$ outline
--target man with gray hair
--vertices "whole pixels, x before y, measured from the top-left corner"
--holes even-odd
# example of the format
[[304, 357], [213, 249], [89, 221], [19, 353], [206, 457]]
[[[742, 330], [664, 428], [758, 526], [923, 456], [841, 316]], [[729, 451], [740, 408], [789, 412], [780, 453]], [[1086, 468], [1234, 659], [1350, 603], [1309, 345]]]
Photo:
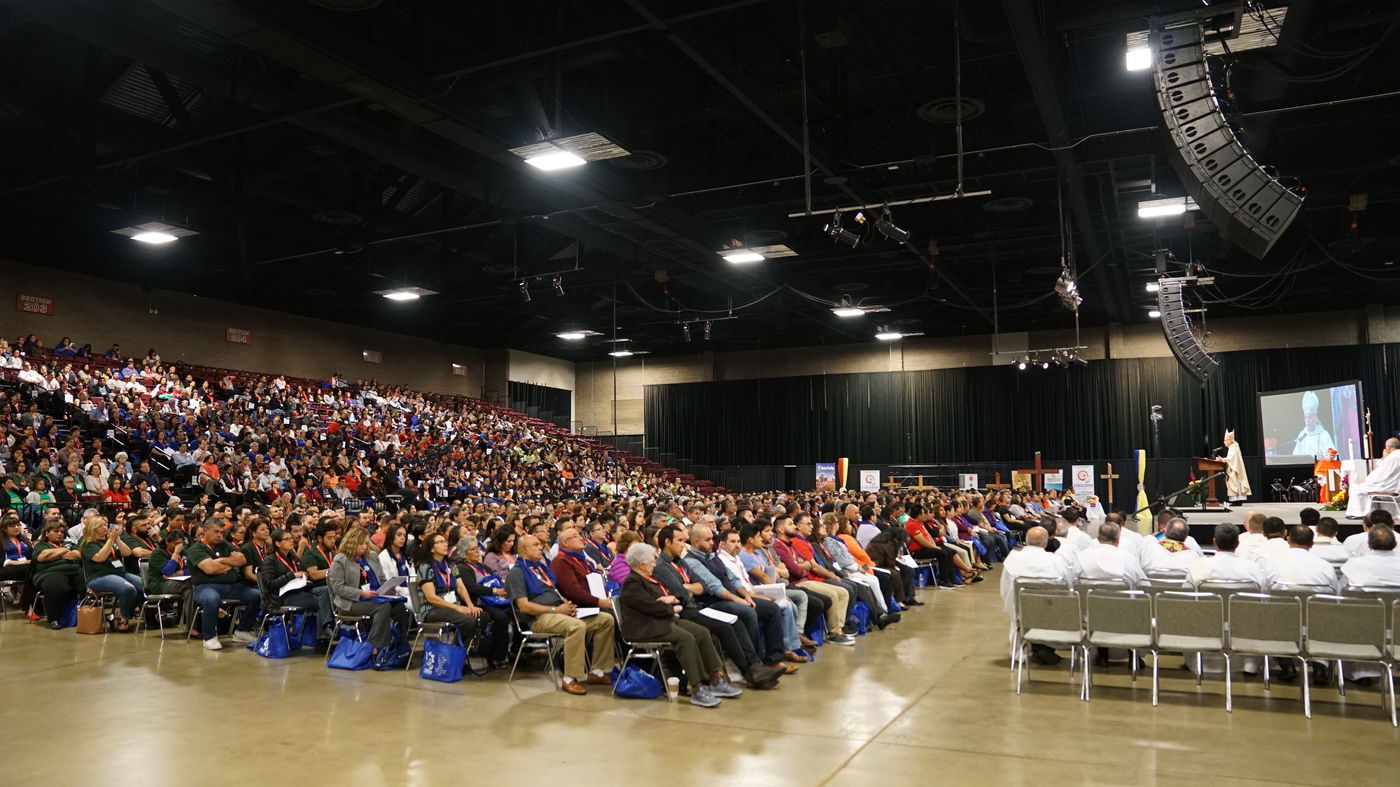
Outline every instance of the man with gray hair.
[[1350, 487], [1347, 514], [1347, 519], [1359, 519], [1371, 511], [1370, 495], [1376, 493], [1392, 493], [1400, 489], [1400, 438], [1391, 437], [1386, 440], [1381, 460], [1362, 482], [1352, 483]]
[[[1065, 563], [1045, 549], [1049, 541], [1049, 532], [1042, 526], [1033, 526], [1026, 531], [1026, 543], [1022, 548], [1012, 552], [1003, 563], [1000, 589], [1004, 602], [1004, 608], [1011, 618], [1010, 639], [1014, 645], [1017, 614], [1016, 580], [1025, 578], [1043, 581], [1049, 584], [1066, 585], [1068, 579]], [[1048, 666], [1058, 664], [1062, 658], [1048, 646], [1032, 645], [1032, 658], [1038, 663]]]
[[1350, 586], [1390, 588], [1400, 587], [1400, 555], [1396, 551], [1397, 542], [1394, 528], [1377, 524], [1372, 526], [1367, 534], [1368, 553], [1347, 560], [1342, 569], [1342, 575]]

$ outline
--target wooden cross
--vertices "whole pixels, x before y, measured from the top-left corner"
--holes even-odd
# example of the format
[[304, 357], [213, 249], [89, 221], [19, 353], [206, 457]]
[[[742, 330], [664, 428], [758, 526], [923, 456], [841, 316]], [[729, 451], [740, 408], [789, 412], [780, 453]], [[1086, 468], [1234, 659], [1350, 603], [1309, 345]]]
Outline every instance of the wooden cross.
[[1043, 469], [1041, 463], [1041, 452], [1037, 451], [1034, 456], [1035, 467], [1032, 469], [1018, 469], [1013, 472], [1031, 476], [1031, 491], [1033, 491], [1038, 487], [1044, 490], [1044, 477], [1055, 471]]
[[1112, 463], [1106, 464], [1107, 470], [1106, 474], [1099, 475], [1099, 478], [1108, 481], [1106, 492], [1106, 497], [1110, 507], [1114, 502], [1114, 488], [1113, 481], [1121, 477], [1113, 472]]
[[986, 488], [989, 489], [998, 490], [1010, 488], [1010, 484], [1001, 483], [1000, 472], [995, 472], [995, 483], [986, 484]]

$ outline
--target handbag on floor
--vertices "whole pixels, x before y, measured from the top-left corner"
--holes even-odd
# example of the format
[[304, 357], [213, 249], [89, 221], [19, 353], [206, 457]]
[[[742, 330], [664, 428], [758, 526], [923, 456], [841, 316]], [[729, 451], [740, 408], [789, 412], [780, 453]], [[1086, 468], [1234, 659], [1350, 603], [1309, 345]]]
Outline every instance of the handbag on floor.
[[327, 664], [328, 668], [348, 670], [361, 670], [369, 668], [373, 651], [373, 647], [370, 641], [346, 637], [339, 639]]
[[76, 633], [93, 635], [102, 634], [104, 629], [103, 606], [101, 599], [94, 595], [88, 595], [78, 606], [76, 612]]
[[618, 697], [638, 699], [654, 699], [660, 696], [664, 690], [660, 681], [648, 672], [636, 666], [630, 664], [614, 677], [614, 692]]
[[291, 650], [288, 644], [287, 634], [285, 625], [281, 619], [273, 619], [268, 624], [265, 632], [253, 642], [248, 644], [248, 648], [258, 655], [270, 659], [279, 659], [291, 657]]

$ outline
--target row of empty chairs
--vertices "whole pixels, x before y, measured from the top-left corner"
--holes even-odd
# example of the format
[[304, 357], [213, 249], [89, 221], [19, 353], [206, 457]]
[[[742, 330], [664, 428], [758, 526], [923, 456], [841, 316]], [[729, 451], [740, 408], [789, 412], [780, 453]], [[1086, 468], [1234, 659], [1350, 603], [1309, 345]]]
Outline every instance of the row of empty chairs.
[[1377, 663], [1383, 669], [1392, 725], [1397, 723], [1394, 668], [1400, 654], [1395, 632], [1400, 623], [1400, 589], [1348, 588], [1340, 594], [1306, 586], [1283, 586], [1265, 594], [1247, 583], [1205, 583], [1190, 591], [1163, 580], [1133, 590], [1114, 582], [1081, 583], [1071, 590], [1062, 584], [1023, 579], [1016, 582], [1017, 612], [1013, 660], [1019, 694], [1028, 645], [1037, 644], [1071, 651], [1071, 671], [1079, 654], [1082, 667], [1080, 698], [1088, 702], [1092, 685], [1090, 647], [1129, 649], [1135, 681], [1138, 650], [1152, 653], [1152, 705], [1158, 705], [1160, 688], [1158, 663], [1161, 652], [1179, 652], [1197, 658], [1197, 685], [1201, 680], [1200, 654], [1218, 654], [1225, 659], [1226, 711], [1232, 711], [1231, 659], [1237, 656], [1263, 656], [1265, 688], [1269, 689], [1269, 658], [1286, 658], [1303, 664], [1302, 696], [1305, 715], [1311, 719], [1311, 701], [1306, 665], [1308, 661], [1336, 662], [1337, 688], [1345, 696], [1341, 662]]

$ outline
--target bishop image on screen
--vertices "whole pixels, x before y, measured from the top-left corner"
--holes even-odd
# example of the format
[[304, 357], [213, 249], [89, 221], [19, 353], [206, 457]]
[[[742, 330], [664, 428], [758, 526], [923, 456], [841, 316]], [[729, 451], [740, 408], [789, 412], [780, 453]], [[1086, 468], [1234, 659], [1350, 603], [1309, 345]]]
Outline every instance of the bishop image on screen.
[[1328, 451], [1336, 449], [1332, 436], [1322, 424], [1318, 414], [1320, 403], [1319, 398], [1315, 392], [1307, 391], [1302, 395], [1301, 402], [1303, 425], [1295, 440], [1292, 455], [1321, 457], [1327, 455]]

